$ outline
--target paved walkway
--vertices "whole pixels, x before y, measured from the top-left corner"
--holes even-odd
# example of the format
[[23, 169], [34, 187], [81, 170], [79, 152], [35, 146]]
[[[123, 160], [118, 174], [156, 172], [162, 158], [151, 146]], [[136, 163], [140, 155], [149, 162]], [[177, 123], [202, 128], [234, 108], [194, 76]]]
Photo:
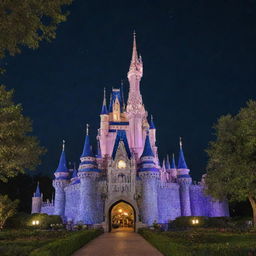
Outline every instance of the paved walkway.
[[72, 255], [73, 256], [162, 256], [162, 254], [138, 234], [134, 232], [124, 231], [121, 230], [119, 231], [109, 233], [105, 233], [97, 238], [93, 240]]

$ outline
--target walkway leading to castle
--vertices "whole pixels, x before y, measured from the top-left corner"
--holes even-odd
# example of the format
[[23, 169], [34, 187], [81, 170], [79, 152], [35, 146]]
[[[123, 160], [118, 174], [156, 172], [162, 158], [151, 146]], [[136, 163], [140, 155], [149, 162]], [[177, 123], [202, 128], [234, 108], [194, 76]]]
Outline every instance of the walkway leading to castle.
[[73, 256], [163, 256], [162, 254], [138, 234], [134, 232], [124, 231], [115, 231], [117, 232], [105, 233], [97, 238], [90, 242], [72, 255]]

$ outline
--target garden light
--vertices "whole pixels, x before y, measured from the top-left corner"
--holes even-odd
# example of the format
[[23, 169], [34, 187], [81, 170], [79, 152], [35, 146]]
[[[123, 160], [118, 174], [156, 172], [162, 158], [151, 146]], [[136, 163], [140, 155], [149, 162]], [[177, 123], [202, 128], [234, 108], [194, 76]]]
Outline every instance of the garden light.
[[32, 225], [39, 225], [39, 220], [33, 220], [32, 223]]
[[199, 224], [199, 220], [197, 219], [192, 219], [192, 224], [194, 225]]

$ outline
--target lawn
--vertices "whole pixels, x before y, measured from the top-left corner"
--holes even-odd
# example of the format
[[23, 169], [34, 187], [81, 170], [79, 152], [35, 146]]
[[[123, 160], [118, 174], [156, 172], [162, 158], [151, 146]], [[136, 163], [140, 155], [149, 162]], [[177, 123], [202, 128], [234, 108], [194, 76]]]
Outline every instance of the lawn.
[[211, 256], [215, 255], [226, 256], [230, 256], [234, 255], [239, 256], [245, 255], [247, 256], [250, 250], [256, 250], [256, 233], [240, 233], [242, 234], [227, 232], [221, 232], [215, 229], [192, 229], [184, 231], [155, 232], [151, 230], [145, 229], [140, 230], [140, 234], [166, 256], [206, 256], [204, 255]]
[[[36, 230], [5, 230], [0, 232], [0, 256], [25, 256], [29, 255], [38, 248], [47, 255], [59, 255], [59, 248], [58, 248], [61, 244], [65, 244], [74, 251], [79, 248], [89, 240], [93, 238], [99, 234], [94, 235], [92, 230], [71, 232], [63, 230], [64, 231]], [[67, 255], [70, 255], [67, 249]], [[34, 255], [38, 255], [37, 251]]]

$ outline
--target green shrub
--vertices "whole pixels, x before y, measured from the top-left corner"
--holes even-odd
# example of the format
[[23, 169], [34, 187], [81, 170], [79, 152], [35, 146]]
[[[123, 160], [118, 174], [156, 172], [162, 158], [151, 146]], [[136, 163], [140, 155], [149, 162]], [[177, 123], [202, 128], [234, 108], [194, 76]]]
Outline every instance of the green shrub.
[[85, 230], [87, 231], [82, 231], [76, 232], [69, 236], [65, 238], [60, 239], [50, 243], [31, 252], [29, 256], [69, 256], [75, 251], [82, 247], [82, 246], [90, 241], [99, 235], [104, 231], [101, 230]]
[[[35, 228], [47, 229], [51, 227], [50, 225], [53, 224], [62, 224], [62, 220], [60, 216], [56, 215], [38, 214], [38, 213], [36, 214], [32, 214], [28, 219], [26, 224], [28, 227]], [[33, 221], [39, 221], [39, 225], [33, 225]]]
[[229, 217], [211, 217], [207, 219], [206, 224], [207, 227], [220, 228], [227, 228], [231, 225], [232, 219]]
[[217, 256], [248, 256], [250, 251], [255, 253], [250, 255], [255, 255], [256, 251], [256, 233], [247, 233], [241, 234], [226, 232], [219, 232], [215, 230], [211, 229], [211, 230], [202, 228], [200, 229], [192, 229], [184, 231], [161, 232], [155, 232], [151, 230], [147, 229], [140, 229], [139, 233], [154, 246], [161, 252], [166, 256]]
[[[177, 228], [197, 227], [203, 227], [205, 224], [207, 220], [207, 218], [206, 217], [198, 216], [189, 216], [185, 217], [179, 217], [175, 219], [175, 220], [171, 222], [171, 226]], [[198, 223], [193, 223], [194, 220], [198, 220]]]
[[16, 229], [26, 228], [27, 226], [28, 221], [31, 216], [31, 215], [26, 213], [20, 212], [7, 219], [6, 224], [5, 222], [5, 227], [8, 228], [18, 228]]
[[[14, 228], [18, 229], [25, 228], [37, 228], [46, 229], [50, 228], [51, 223], [52, 224], [58, 224], [58, 225], [62, 224], [62, 220], [60, 216], [55, 215], [39, 214], [30, 214], [24, 213], [20, 212], [22, 213], [18, 213], [11, 217], [7, 219], [5, 227], [10, 228]], [[32, 222], [35, 221], [39, 221], [39, 225], [33, 225]]]

